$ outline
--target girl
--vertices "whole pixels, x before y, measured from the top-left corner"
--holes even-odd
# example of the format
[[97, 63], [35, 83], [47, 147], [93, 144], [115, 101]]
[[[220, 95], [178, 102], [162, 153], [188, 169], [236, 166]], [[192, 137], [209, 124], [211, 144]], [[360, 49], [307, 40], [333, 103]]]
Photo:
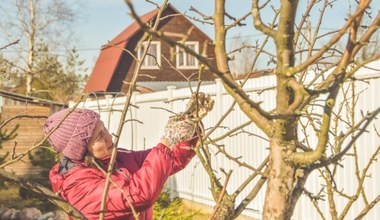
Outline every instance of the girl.
[[[47, 138], [55, 150], [63, 155], [63, 159], [51, 169], [49, 177], [53, 190], [79, 210], [89, 219], [99, 219], [102, 196], [106, 180], [104, 173], [99, 167], [107, 168], [114, 145], [110, 134], [100, 119], [99, 114], [93, 111], [84, 109], [75, 109], [71, 113], [69, 109], [64, 109], [50, 116], [44, 126], [45, 135], [55, 127], [59, 127]], [[113, 184], [110, 185], [106, 202], [105, 219], [134, 219], [131, 206], [139, 213], [139, 219], [153, 219], [152, 206], [157, 199], [169, 176], [183, 169], [195, 155], [192, 149], [198, 141], [194, 131], [194, 125], [181, 121], [175, 121], [176, 125], [171, 127], [175, 127], [176, 131], [165, 131], [165, 135], [172, 133], [189, 136], [189, 131], [191, 139], [169, 146], [171, 142], [170, 137], [163, 137], [160, 143], [148, 150], [140, 151], [130, 151], [118, 149], [117, 157], [111, 179]]]

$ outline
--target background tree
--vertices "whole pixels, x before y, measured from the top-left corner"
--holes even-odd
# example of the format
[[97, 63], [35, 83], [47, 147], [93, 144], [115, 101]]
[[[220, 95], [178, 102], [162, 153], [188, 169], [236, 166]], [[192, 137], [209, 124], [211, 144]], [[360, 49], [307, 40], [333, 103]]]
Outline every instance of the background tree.
[[[354, 90], [354, 84], [360, 81], [355, 78], [356, 71], [370, 62], [380, 58], [379, 52], [373, 51], [363, 56], [359, 56], [365, 46], [372, 44], [380, 22], [380, 14], [373, 15], [370, 9], [371, 0], [354, 1], [350, 6], [352, 10], [335, 31], [326, 31], [321, 28], [327, 13], [334, 13], [337, 2], [329, 0], [303, 2], [283, 0], [263, 2], [260, 6], [258, 0], [252, 0], [251, 9], [236, 19], [227, 12], [226, 1], [216, 0], [214, 16], [206, 16], [200, 12], [201, 19], [212, 19], [215, 28], [214, 45], [217, 63], [216, 67], [205, 57], [186, 47], [180, 39], [173, 38], [173, 34], [156, 31], [140, 21], [130, 1], [126, 1], [134, 17], [145, 31], [151, 35], [161, 38], [173, 46], [178, 46], [195, 57], [201, 62], [200, 73], [205, 67], [211, 70], [223, 81], [225, 89], [235, 101], [213, 128], [207, 132], [204, 144], [196, 149], [200, 161], [210, 177], [211, 189], [216, 205], [211, 219], [232, 219], [237, 217], [257, 195], [259, 191], [266, 190], [266, 196], [263, 211], [263, 219], [290, 219], [301, 193], [307, 194], [316, 204], [320, 195], [315, 195], [306, 189], [305, 184], [310, 175], [319, 172], [326, 183], [321, 192], [328, 197], [330, 215], [332, 219], [342, 219], [359, 196], [366, 201], [361, 213], [357, 213], [358, 218], [365, 216], [379, 201], [380, 196], [375, 194], [373, 199], [366, 195], [363, 184], [368, 175], [368, 169], [376, 159], [379, 150], [375, 151], [363, 169], [356, 165], [355, 172], [359, 183], [357, 193], [351, 196], [339, 189], [334, 181], [344, 158], [350, 163], [356, 163], [361, 147], [354, 144], [367, 128], [380, 111], [377, 106], [369, 115], [364, 113], [358, 119], [353, 110], [344, 118], [341, 114], [341, 108], [348, 107], [357, 110], [356, 101], [360, 96]], [[227, 33], [252, 17], [252, 28], [262, 33], [264, 37], [259, 39], [253, 58], [251, 72], [259, 69], [257, 65], [258, 57], [269, 60], [276, 80], [276, 100], [263, 100], [273, 104], [274, 109], [265, 109], [255, 96], [249, 96], [244, 90], [244, 83], [238, 84], [231, 75], [230, 59], [226, 43]], [[229, 155], [226, 146], [221, 146], [218, 142], [244, 127], [253, 124], [262, 131], [268, 141], [268, 154], [258, 167], [254, 167], [239, 158]], [[215, 172], [219, 168], [213, 163], [214, 149], [241, 166], [247, 167], [252, 173], [236, 190], [231, 192], [227, 187], [229, 181], [232, 176], [232, 171]], [[226, 133], [222, 137], [214, 138], [210, 136], [221, 124], [226, 116], [231, 112], [236, 103], [251, 121]], [[339, 214], [334, 199], [337, 194], [348, 199], [347, 206]], [[249, 188], [249, 192], [240, 203], [236, 205], [237, 197], [245, 188]], [[268, 22], [261, 19], [264, 12], [272, 15], [272, 20]], [[312, 136], [317, 138], [317, 144], [313, 145], [307, 140]], [[362, 25], [365, 17], [370, 21], [366, 28]], [[370, 130], [372, 135], [378, 135], [376, 127]], [[346, 126], [338, 128], [338, 122], [343, 122]], [[354, 159], [348, 160], [348, 150]], [[348, 4], [352, 2], [341, 2], [339, 4]], [[342, 102], [337, 95], [344, 97]], [[322, 219], [327, 213], [321, 213]]]
[[255, 47], [252, 42], [240, 35], [236, 35], [233, 39], [231, 47], [229, 54], [229, 56], [231, 59], [230, 63], [232, 75], [237, 77], [238, 75], [243, 76], [251, 71], [254, 59], [252, 59], [255, 55]]
[[[319, 171], [326, 180], [328, 200], [330, 204], [330, 214], [332, 219], [344, 218], [358, 194], [345, 197], [350, 199], [344, 210], [339, 214], [334, 204], [334, 193], [342, 194], [334, 184], [334, 177], [338, 171], [336, 168], [351, 148], [355, 151], [354, 144], [380, 110], [376, 108], [366, 116], [349, 121], [350, 126], [338, 129], [334, 126], [334, 122], [344, 122], [339, 111], [343, 105], [348, 107], [351, 99], [347, 98], [340, 104], [337, 96], [347, 94], [347, 86], [354, 77], [356, 71], [370, 62], [380, 58], [378, 51], [359, 57], [363, 48], [372, 44], [380, 23], [380, 14], [371, 10], [371, 0], [366, 0], [337, 2], [332, 0], [314, 0], [305, 2], [282, 0], [264, 2], [260, 5], [258, 0], [252, 0], [250, 10], [236, 19], [228, 13], [227, 0], [215, 0], [214, 15], [208, 16], [196, 9], [191, 9], [198, 13], [200, 17], [208, 22], [212, 19], [214, 30], [214, 45], [216, 57], [216, 67], [201, 53], [197, 53], [184, 45], [180, 39], [174, 39], [172, 34], [153, 30], [141, 21], [135, 12], [131, 1], [126, 0], [132, 15], [144, 30], [151, 35], [161, 38], [173, 46], [178, 46], [194, 56], [202, 63], [200, 70], [204, 67], [209, 69], [222, 80], [225, 89], [244, 113], [266, 136], [269, 141], [269, 151], [268, 158], [264, 160], [258, 168], [253, 168], [252, 173], [235, 192], [231, 193], [225, 189], [232, 172], [225, 172], [225, 182], [221, 182], [220, 173], [215, 172], [209, 146], [201, 146], [196, 153], [210, 177], [211, 189], [216, 204], [212, 218], [217, 219], [235, 219], [253, 199], [266, 183], [266, 195], [263, 211], [263, 219], [290, 219], [298, 200], [303, 193], [313, 196], [305, 188], [306, 181], [312, 172]], [[276, 77], [276, 100], [263, 100], [268, 103], [274, 101], [275, 109], [264, 109], [262, 104], [244, 92], [244, 85], [234, 81], [232, 74], [226, 43], [226, 37], [229, 32], [251, 17], [253, 21], [252, 28], [265, 36], [259, 40], [258, 49], [253, 59], [251, 73], [256, 69], [258, 56], [271, 61], [273, 73]], [[350, 9], [345, 20], [337, 21], [341, 26], [332, 31], [326, 31], [322, 27], [328, 13], [334, 13], [337, 7]], [[236, 196], [256, 177], [254, 185], [241, 203], [235, 206]], [[370, 201], [363, 195], [367, 202], [358, 218], [366, 214], [378, 202], [377, 197]], [[304, 140], [310, 136], [317, 137], [316, 145], [308, 146]], [[218, 140], [210, 140], [209, 143], [228, 156], [224, 149], [217, 144]], [[367, 168], [357, 178], [362, 184], [366, 177]], [[228, 157], [243, 167], [248, 165], [233, 157]], [[373, 156], [368, 162], [368, 167], [372, 165], [378, 153], [374, 152]], [[264, 14], [273, 16], [269, 22], [262, 19]], [[358, 193], [364, 192], [363, 185], [359, 184]], [[354, 94], [350, 102], [355, 103], [358, 96]], [[371, 22], [364, 28], [363, 18]], [[303, 129], [304, 135], [300, 134]]]
[[42, 44], [38, 46], [36, 53], [34, 72], [38, 73], [33, 81], [31, 94], [34, 96], [56, 101], [67, 102], [70, 100], [75, 100], [81, 92], [83, 81], [84, 83], [87, 78], [88, 77], [79, 75], [76, 73], [85, 71], [86, 70], [81, 68], [83, 61], [79, 60], [78, 54], [75, 48], [71, 50], [64, 66], [61, 62], [58, 55], [51, 54], [47, 45]]
[[[9, 141], [15, 138], [17, 135], [16, 131], [17, 131], [18, 126], [14, 127], [11, 131], [5, 130], [1, 125], [0, 130], [0, 151], [3, 147], [2, 144], [7, 141]], [[0, 164], [3, 163], [9, 154], [9, 152], [2, 152], [4, 153], [0, 154]], [[4, 188], [4, 181], [1, 181], [0, 179], [0, 190], [3, 186]], [[0, 124], [2, 125], [3, 123], [2, 121]]]
[[15, 89], [16, 85], [22, 84], [21, 83], [21, 79], [19, 69], [14, 67], [13, 63], [11, 63], [8, 59], [4, 58], [0, 53], [0, 80], [1, 78], [0, 85], [0, 89], [5, 90], [11, 90]]
[[[16, 126], [11, 130], [9, 131], [5, 129], [2, 126], [0, 129], [0, 149], [2, 149], [2, 144], [7, 141], [9, 141], [15, 138], [17, 135], [16, 130], [17, 132], [18, 126]], [[9, 152], [5, 152], [7, 153], [0, 155], [0, 163], [3, 163], [5, 159], [9, 154]], [[4, 122], [0, 123], [3, 124], [3, 123]]]
[[6, 1], [1, 4], [0, 9], [2, 16], [0, 23], [1, 36], [11, 42], [19, 38], [19, 43], [12, 48], [16, 53], [7, 57], [11, 64], [18, 68], [24, 79], [20, 83], [24, 83], [25, 94], [31, 95], [33, 82], [38, 77], [40, 73], [36, 71], [36, 60], [38, 44], [45, 44], [53, 51], [68, 51], [70, 43], [74, 35], [70, 32], [72, 23], [78, 19], [80, 15], [78, 4], [71, 4], [61, 0], [46, 1], [42, 0], [18, 0], [14, 1]]

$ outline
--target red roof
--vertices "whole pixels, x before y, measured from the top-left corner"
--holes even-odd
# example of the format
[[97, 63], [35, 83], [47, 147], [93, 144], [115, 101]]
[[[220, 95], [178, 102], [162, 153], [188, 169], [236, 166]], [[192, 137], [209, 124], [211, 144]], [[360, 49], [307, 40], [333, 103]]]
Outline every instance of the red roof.
[[[92, 72], [90, 76], [84, 89], [84, 92], [88, 93], [92, 92], [103, 91], [107, 91], [108, 85], [110, 84], [113, 74], [113, 73], [117, 66], [121, 57], [122, 52], [129, 40], [140, 28], [137, 22], [134, 22], [112, 40], [110, 44], [104, 45], [101, 50], [100, 54], [96, 62]], [[139, 18], [145, 23], [146, 23], [156, 16], [159, 10], [155, 9]]]

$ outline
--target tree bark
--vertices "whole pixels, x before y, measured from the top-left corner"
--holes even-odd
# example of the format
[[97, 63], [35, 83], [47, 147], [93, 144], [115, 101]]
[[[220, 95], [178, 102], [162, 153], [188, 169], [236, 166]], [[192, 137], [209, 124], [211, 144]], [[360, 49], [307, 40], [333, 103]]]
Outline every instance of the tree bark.
[[210, 219], [215, 220], [228, 220], [233, 219], [233, 218], [235, 211], [235, 198], [232, 196], [228, 195], [224, 195], [222, 202], [215, 207], [216, 211], [215, 212]]
[[34, 4], [32, 0], [29, 0], [29, 8], [31, 27], [29, 28], [31, 29], [26, 31], [28, 36], [28, 58], [27, 62], [26, 83], [26, 95], [31, 95], [32, 89], [33, 77], [34, 79], [33, 72], [34, 61], [35, 51], [35, 46], [36, 30], [36, 26], [35, 11]]
[[283, 141], [277, 138], [272, 138], [270, 144], [270, 148], [269, 171], [265, 202], [263, 215], [263, 219], [273, 220], [278, 219], [289, 219], [292, 215], [294, 207], [295, 207], [292, 200], [293, 187], [295, 183], [295, 166], [287, 161], [286, 160], [287, 152], [289, 148]]

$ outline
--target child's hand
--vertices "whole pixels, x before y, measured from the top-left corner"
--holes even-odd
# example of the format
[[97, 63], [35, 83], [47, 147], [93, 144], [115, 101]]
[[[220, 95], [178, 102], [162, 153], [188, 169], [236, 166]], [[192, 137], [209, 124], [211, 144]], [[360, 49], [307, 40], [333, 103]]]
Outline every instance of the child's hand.
[[212, 110], [214, 104], [214, 100], [210, 96], [203, 93], [193, 93], [190, 100], [186, 106], [186, 111], [170, 117], [165, 127], [164, 131], [164, 135], [160, 143], [167, 143], [166, 146], [171, 147], [178, 143], [186, 141], [193, 139], [196, 131], [197, 123], [201, 123], [201, 129], [197, 132], [201, 132], [200, 136], [203, 136], [204, 128], [203, 130], [203, 125], [200, 120], [205, 117], [208, 112]]
[[177, 116], [172, 116], [174, 117], [170, 117], [165, 127], [163, 137], [161, 141], [163, 144], [163, 142], [167, 143], [166, 146], [171, 147], [178, 143], [191, 140], [193, 137], [195, 132], [196, 124], [195, 122], [189, 119], [184, 118]]

